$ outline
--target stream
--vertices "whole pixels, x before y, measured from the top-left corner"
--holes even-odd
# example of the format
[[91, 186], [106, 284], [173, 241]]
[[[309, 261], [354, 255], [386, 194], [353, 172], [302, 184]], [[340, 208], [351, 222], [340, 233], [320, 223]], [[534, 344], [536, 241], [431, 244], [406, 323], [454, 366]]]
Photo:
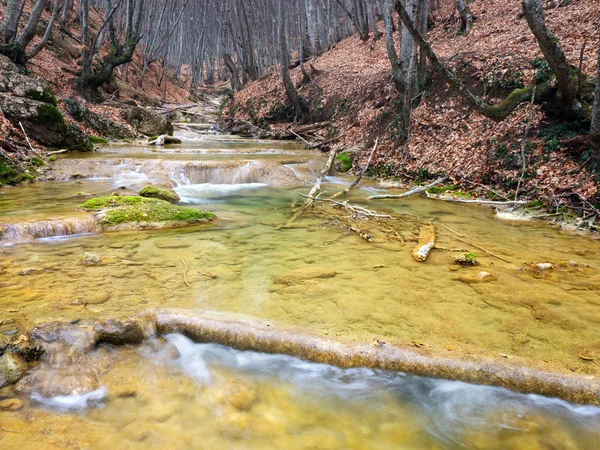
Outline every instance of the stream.
[[[596, 380], [600, 373], [600, 242], [592, 237], [554, 228], [540, 222], [501, 219], [490, 208], [446, 203], [418, 197], [376, 203], [365, 198], [384, 191], [375, 181], [363, 181], [347, 198], [369, 208], [431, 221], [439, 231], [437, 246], [425, 264], [413, 261], [411, 241], [369, 241], [307, 213], [290, 227], [283, 227], [322, 167], [325, 156], [291, 143], [259, 141], [212, 133], [177, 130], [184, 144], [160, 149], [140, 146], [104, 146], [94, 153], [61, 155], [52, 164], [51, 181], [0, 190], [0, 337], [47, 321], [87, 323], [106, 318], [129, 318], [156, 308], [221, 312], [249, 316], [351, 345], [383, 341], [432, 357], [488, 361]], [[79, 396], [51, 397], [18, 394], [10, 387], [0, 389], [0, 399], [18, 399], [24, 406], [16, 411], [0, 411], [0, 448], [288, 448], [311, 449], [367, 448], [436, 449], [595, 449], [600, 441], [600, 408], [499, 388], [363, 368], [338, 368], [281, 355], [238, 350], [212, 343], [195, 343], [180, 334], [170, 334], [139, 346], [123, 347], [100, 346], [88, 357], [107, 366], [99, 390]], [[216, 213], [218, 221], [188, 228], [101, 233], [96, 222], [76, 207], [92, 196], [134, 193], [149, 183], [175, 189], [184, 205]], [[463, 268], [453, 263], [453, 249], [475, 250], [480, 266]], [[350, 184], [350, 177], [328, 177], [322, 189], [331, 195]], [[86, 252], [102, 258], [99, 265], [81, 265]], [[483, 270], [493, 275], [493, 281], [479, 282], [476, 275]], [[551, 270], [534, 270], [538, 263], [551, 264]], [[472, 243], [500, 257], [472, 248]]]

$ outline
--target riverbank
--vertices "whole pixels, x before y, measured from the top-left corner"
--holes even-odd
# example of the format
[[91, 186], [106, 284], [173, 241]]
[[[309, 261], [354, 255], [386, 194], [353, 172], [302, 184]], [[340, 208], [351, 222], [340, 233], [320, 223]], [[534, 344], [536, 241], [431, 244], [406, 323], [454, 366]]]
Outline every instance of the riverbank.
[[[324, 148], [338, 149], [345, 161], [357, 172], [365, 166], [376, 138], [379, 145], [370, 165], [369, 176], [407, 183], [418, 183], [448, 175], [447, 188], [455, 187], [458, 194], [470, 198], [540, 200], [545, 214], [552, 214], [572, 222], [577, 217], [597, 223], [600, 203], [598, 178], [590, 164], [588, 149], [573, 138], [588, 131], [582, 123], [559, 123], [546, 116], [540, 107], [521, 107], [503, 122], [496, 123], [475, 113], [432, 72], [420, 105], [414, 110], [407, 147], [398, 145], [396, 101], [384, 39], [363, 43], [358, 36], [351, 36], [310, 62], [310, 81], [305, 80], [299, 67], [290, 71], [301, 96], [308, 99], [317, 121], [327, 123], [319, 131], [303, 136], [309, 143], [330, 142]], [[492, 2], [482, 1], [471, 5], [477, 22], [468, 36], [456, 35], [459, 22], [450, 9], [438, 9], [429, 39], [438, 56], [457, 73], [470, 88], [490, 102], [503, 98], [516, 86], [530, 83], [541, 72], [535, 63], [542, 55], [524, 19], [519, 16], [520, 3], [509, 1]], [[597, 29], [592, 20], [600, 12], [595, 1], [581, 0], [546, 12], [548, 25], [559, 39], [569, 61], [575, 66], [580, 59], [584, 74], [594, 76], [597, 51]], [[249, 84], [230, 98], [223, 111], [224, 117], [244, 120], [256, 126], [275, 130], [293, 127], [286, 112], [285, 92], [277, 71]], [[581, 25], [575, 29], [570, 26], [573, 22]]]

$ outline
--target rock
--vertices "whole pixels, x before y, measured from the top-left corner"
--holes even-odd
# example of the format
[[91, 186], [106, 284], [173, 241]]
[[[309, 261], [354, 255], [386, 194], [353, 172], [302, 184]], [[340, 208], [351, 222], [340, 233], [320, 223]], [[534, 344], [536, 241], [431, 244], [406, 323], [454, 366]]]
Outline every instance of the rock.
[[0, 72], [4, 73], [5, 72], [13, 72], [18, 73], [19, 69], [16, 64], [9, 59], [9, 58], [4, 55], [0, 55]]
[[178, 194], [171, 190], [163, 189], [157, 187], [151, 186], [146, 186], [140, 191], [139, 195], [143, 197], [159, 199], [167, 201], [172, 204], [176, 204], [181, 200]]
[[102, 258], [96, 255], [89, 253], [86, 252], [83, 257], [81, 261], [81, 264], [86, 265], [97, 265], [101, 264], [102, 260]]
[[35, 268], [26, 268], [19, 272], [19, 275], [24, 276], [32, 275], [41, 273], [42, 271], [41, 269]]
[[57, 322], [55, 321], [36, 326], [29, 334], [30, 338], [35, 341], [40, 341], [46, 343], [64, 343], [68, 348], [77, 350], [84, 354], [95, 347], [98, 337], [95, 331], [86, 330], [80, 326], [68, 323]]
[[337, 272], [330, 269], [318, 267], [307, 267], [305, 268], [296, 269], [279, 276], [275, 279], [275, 283], [279, 284], [290, 285], [298, 284], [311, 279], [321, 279], [332, 278], [336, 276]]
[[19, 380], [27, 369], [27, 364], [17, 353], [9, 352], [3, 355], [0, 359], [0, 387], [1, 387], [7, 384], [14, 384], [19, 381]]
[[180, 144], [183, 142], [178, 138], [166, 135], [162, 135], [157, 138], [149, 142], [149, 144], [154, 144], [157, 146], [162, 146], [174, 144]]
[[94, 329], [98, 336], [98, 342], [103, 342], [115, 345], [131, 345], [140, 344], [148, 337], [144, 325], [137, 320], [121, 320], [109, 319], [96, 325]]
[[76, 120], [85, 124], [95, 130], [100, 136], [117, 139], [135, 139], [135, 134], [126, 126], [95, 113], [83, 106], [75, 100], [67, 97], [64, 101], [68, 113]]
[[51, 104], [29, 98], [17, 97], [4, 94], [0, 94], [0, 108], [8, 120], [18, 127], [21, 122], [29, 136], [43, 145], [72, 150], [91, 151], [93, 147], [87, 135], [79, 128], [73, 125], [67, 124], [59, 110]]
[[9, 92], [18, 97], [28, 98], [44, 102], [57, 107], [57, 100], [49, 85], [46, 81], [37, 78], [33, 78], [19, 73], [11, 72], [0, 72], [0, 92]]
[[556, 267], [551, 263], [536, 263], [533, 268], [539, 271], [543, 271], [550, 270], [554, 269]]
[[461, 282], [469, 284], [487, 282], [494, 281], [498, 278], [496, 276], [488, 272], [484, 271], [481, 271], [476, 274], [470, 274], [460, 275], [458, 278]]
[[65, 396], [80, 395], [95, 391], [99, 388], [99, 383], [98, 376], [92, 373], [86, 373], [71, 367], [61, 369], [52, 369], [48, 368], [39, 370], [32, 373], [23, 378], [16, 386], [16, 391], [29, 395], [35, 393], [43, 397], [48, 398], [58, 396]]
[[158, 136], [166, 134], [172, 136], [174, 131], [172, 124], [162, 115], [146, 109], [138, 107], [132, 107], [124, 110], [122, 114], [123, 118], [139, 133], [149, 136]]
[[83, 297], [78, 298], [71, 303], [74, 305], [98, 305], [103, 304], [109, 301], [111, 297], [111, 294], [107, 292], [91, 292], [93, 293], [88, 293]]
[[257, 400], [257, 393], [255, 388], [251, 385], [241, 380], [229, 382], [223, 389], [217, 391], [215, 394], [214, 400], [223, 405], [230, 405], [240, 411], [248, 411]]
[[0, 402], [0, 411], [17, 411], [23, 408], [24, 404], [21, 400], [17, 399], [9, 399], [1, 401]]

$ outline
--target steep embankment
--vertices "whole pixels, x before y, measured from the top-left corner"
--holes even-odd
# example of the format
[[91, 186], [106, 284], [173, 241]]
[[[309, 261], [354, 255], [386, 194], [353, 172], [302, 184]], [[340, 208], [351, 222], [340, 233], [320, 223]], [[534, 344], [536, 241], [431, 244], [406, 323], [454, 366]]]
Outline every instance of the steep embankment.
[[[567, 147], [560, 142], [587, 131], [582, 123], [562, 124], [547, 117], [539, 106], [534, 107], [530, 136], [522, 141], [530, 114], [529, 105], [524, 105], [502, 122], [496, 123], [472, 111], [435, 73], [431, 73], [420, 105], [414, 110], [408, 147], [397, 145], [397, 128], [394, 107], [397, 96], [392, 83], [384, 40], [363, 43], [354, 35], [311, 62], [313, 79], [299, 88], [301, 95], [313, 99], [310, 104], [321, 120], [331, 120], [331, 127], [321, 133], [341, 136], [337, 144], [343, 149], [360, 148], [353, 164], [357, 168], [363, 166], [376, 137], [380, 137], [380, 147], [371, 166], [373, 176], [403, 176], [420, 179], [444, 172], [449, 174], [451, 181], [472, 190], [482, 183], [513, 193], [519, 179], [523, 175], [522, 196], [544, 199], [564, 212], [573, 207], [581, 212], [583, 197], [593, 203], [598, 201], [598, 181], [590, 170], [588, 150], [584, 147]], [[468, 36], [458, 36], [459, 21], [450, 4], [434, 13], [434, 25], [428, 37], [441, 60], [458, 73], [471, 89], [491, 102], [503, 98], [515, 87], [531, 85], [535, 76], [544, 76], [547, 72], [539, 68], [542, 54], [521, 13], [520, 0], [480, 0], [470, 5], [477, 21]], [[583, 46], [582, 68], [586, 75], [593, 76], [596, 70], [599, 4], [596, 0], [574, 0], [566, 6], [546, 11], [547, 24], [558, 38], [570, 63], [578, 67]], [[224, 113], [262, 125], [268, 123], [275, 127], [287, 127], [290, 120], [285, 117], [285, 93], [277, 72], [250, 84], [231, 99]], [[299, 87], [302, 79], [300, 68], [292, 70], [292, 76]], [[522, 151], [527, 155], [523, 171]]]

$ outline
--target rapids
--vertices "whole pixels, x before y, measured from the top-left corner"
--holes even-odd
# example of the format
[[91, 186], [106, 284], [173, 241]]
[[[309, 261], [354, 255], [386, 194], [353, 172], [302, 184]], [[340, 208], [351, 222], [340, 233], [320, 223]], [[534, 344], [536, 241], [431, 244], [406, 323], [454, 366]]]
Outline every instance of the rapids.
[[[0, 190], [0, 339], [52, 320], [81, 322], [111, 317], [132, 317], [147, 309], [170, 308], [241, 313], [347, 343], [371, 343], [378, 339], [426, 355], [520, 365], [549, 372], [595, 378], [599, 376], [600, 342], [600, 244], [593, 238], [555, 229], [535, 221], [501, 221], [488, 208], [441, 203], [419, 197], [379, 203], [363, 199], [381, 190], [376, 183], [365, 181], [349, 197], [370, 208], [415, 215], [438, 226], [440, 248], [475, 250], [481, 265], [476, 268], [461, 268], [452, 263], [452, 252], [436, 249], [425, 264], [411, 260], [412, 242], [371, 242], [307, 214], [291, 228], [281, 228], [322, 165], [324, 156], [289, 143], [257, 142], [211, 133], [178, 132], [185, 144], [165, 149], [107, 146], [92, 154], [67, 154], [54, 162], [47, 182]], [[0, 411], [0, 429], [6, 429], [0, 448], [457, 448], [593, 448], [600, 439], [600, 409], [533, 395], [522, 395], [502, 389], [368, 369], [340, 369], [287, 356], [244, 352], [213, 344], [195, 344], [180, 335], [169, 335], [164, 343], [127, 348], [100, 348], [111, 362], [98, 390], [81, 397], [22, 397], [8, 388], [0, 389], [0, 400], [14, 397], [25, 405], [17, 411]], [[149, 182], [173, 188], [186, 205], [215, 212], [219, 222], [182, 229], [100, 233], [88, 216], [75, 208], [87, 198], [118, 192], [133, 193]], [[346, 177], [328, 177], [323, 189], [332, 194], [351, 182]], [[490, 283], [469, 282], [469, 277], [483, 270], [495, 275]], [[305, 276], [290, 282], [281, 282], [308, 268], [310, 273], [328, 273], [327, 277]], [[86, 252], [101, 257], [101, 264], [89, 266], [80, 264]], [[552, 263], [554, 270], [531, 270], [530, 263]], [[471, 247], [465, 240], [503, 257], [499, 259]]]

